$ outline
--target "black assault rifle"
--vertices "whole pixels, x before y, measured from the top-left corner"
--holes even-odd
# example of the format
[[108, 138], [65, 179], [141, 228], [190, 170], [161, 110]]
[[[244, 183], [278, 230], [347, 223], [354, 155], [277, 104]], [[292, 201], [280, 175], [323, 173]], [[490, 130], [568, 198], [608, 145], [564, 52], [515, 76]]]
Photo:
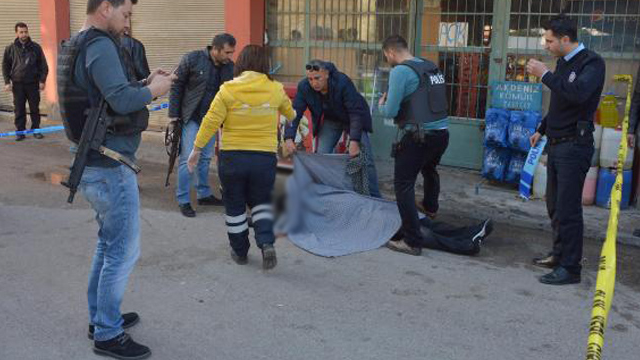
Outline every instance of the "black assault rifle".
[[67, 202], [72, 203], [82, 177], [91, 150], [97, 151], [102, 154], [131, 168], [136, 174], [140, 172], [140, 168], [128, 158], [102, 145], [105, 139], [109, 125], [110, 125], [106, 114], [107, 102], [103, 99], [100, 103], [99, 108], [91, 108], [82, 132], [68, 180], [61, 184], [70, 189], [70, 193]]
[[169, 156], [169, 163], [168, 170], [165, 183], [165, 187], [168, 187], [170, 184], [169, 180], [174, 168], [175, 162], [180, 152], [180, 145], [183, 125], [182, 121], [179, 117], [178, 119], [171, 121], [168, 125], [165, 132], [165, 146], [167, 153]]

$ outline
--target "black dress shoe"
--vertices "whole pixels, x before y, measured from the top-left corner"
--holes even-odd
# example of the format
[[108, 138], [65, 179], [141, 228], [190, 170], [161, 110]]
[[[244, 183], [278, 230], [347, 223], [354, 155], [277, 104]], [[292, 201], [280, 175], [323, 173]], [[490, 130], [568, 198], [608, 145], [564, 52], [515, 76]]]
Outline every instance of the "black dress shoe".
[[127, 333], [124, 332], [114, 338], [106, 341], [95, 341], [93, 351], [97, 354], [123, 360], [138, 360], [145, 359], [152, 355], [149, 348], [134, 341]]
[[232, 260], [237, 264], [240, 265], [245, 265], [248, 263], [248, 259], [247, 255], [241, 256], [237, 255], [235, 251], [232, 248], [230, 252]]
[[183, 216], [192, 218], [196, 216], [196, 213], [189, 203], [185, 204], [179, 205], [180, 210]]
[[26, 136], [24, 135], [17, 135], [16, 137], [16, 141], [22, 141], [26, 139]]
[[547, 256], [535, 258], [533, 260], [533, 264], [540, 267], [550, 268], [554, 268], [559, 265], [559, 257], [554, 255], [547, 255]]
[[[132, 313], [127, 313], [122, 315], [123, 323], [122, 327], [124, 328], [122, 329], [127, 329], [135, 325], [139, 322], [140, 318], [138, 314], [134, 312], [130, 312]], [[94, 340], [95, 325], [89, 325], [88, 336], [89, 340]]]
[[44, 137], [45, 136], [40, 133], [35, 133], [34, 136], [34, 138], [39, 139], [43, 139]]
[[639, 229], [635, 229], [633, 233], [634, 236], [636, 237], [640, 237], [640, 227]]
[[539, 278], [539, 281], [544, 284], [555, 285], [559, 285], [576, 284], [581, 282], [581, 278], [580, 274], [573, 274], [569, 272], [563, 267], [559, 266], [554, 271]]
[[199, 205], [218, 206], [223, 206], [224, 202], [220, 199], [216, 198], [214, 195], [210, 195], [210, 196], [203, 198], [197, 200], [198, 204]]

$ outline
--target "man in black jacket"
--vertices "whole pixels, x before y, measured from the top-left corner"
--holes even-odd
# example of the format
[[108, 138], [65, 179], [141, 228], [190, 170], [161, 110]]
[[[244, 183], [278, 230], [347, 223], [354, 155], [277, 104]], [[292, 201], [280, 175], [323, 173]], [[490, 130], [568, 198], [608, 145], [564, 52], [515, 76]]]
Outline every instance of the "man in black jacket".
[[135, 72], [135, 78], [140, 81], [140, 80], [147, 79], [151, 73], [149, 67], [145, 48], [142, 42], [132, 37], [130, 26], [127, 26], [123, 35], [121, 38], [121, 45], [126, 51], [131, 58]]
[[545, 48], [558, 59], [555, 71], [550, 71], [543, 62], [531, 59], [527, 65], [527, 71], [536, 76], [551, 90], [551, 98], [548, 112], [537, 131], [531, 138], [532, 147], [538, 142], [542, 135], [546, 134], [549, 140], [548, 156], [547, 209], [552, 222], [554, 243], [552, 251], [545, 257], [534, 259], [534, 265], [554, 268], [553, 272], [541, 277], [539, 282], [555, 285], [562, 285], [580, 282], [583, 241], [582, 191], [585, 178], [594, 152], [593, 117], [598, 106], [604, 83], [606, 67], [603, 59], [596, 53], [585, 48], [577, 39], [577, 27], [574, 21], [562, 14], [551, 19], [545, 26]]
[[[28, 26], [24, 23], [20, 22], [15, 25], [16, 40], [6, 48], [4, 52], [2, 70], [5, 83], [5, 90], [13, 92], [16, 131], [22, 131], [26, 130], [26, 102], [28, 101], [31, 115], [32, 129], [38, 129], [40, 125], [39, 105], [40, 101], [40, 91], [44, 89], [48, 72], [48, 66], [42, 48], [36, 43], [32, 41], [29, 35]], [[25, 135], [17, 135], [16, 141], [21, 141], [25, 139]], [[43, 135], [38, 133], [33, 136], [38, 139], [42, 139]]]
[[170, 93], [169, 116], [172, 120], [181, 119], [183, 123], [178, 173], [178, 182], [176, 188], [176, 197], [181, 213], [187, 217], [195, 217], [196, 213], [190, 203], [189, 193], [192, 184], [197, 189], [198, 205], [212, 205], [223, 206], [222, 201], [213, 195], [208, 180], [209, 166], [213, 153], [214, 137], [202, 151], [195, 174], [190, 174], [187, 168], [187, 159], [193, 148], [195, 139], [201, 123], [220, 87], [224, 82], [232, 79], [234, 65], [231, 59], [235, 51], [236, 40], [232, 35], [224, 33], [215, 36], [211, 45], [204, 49], [191, 52], [183, 57], [176, 72], [178, 80], [174, 82]]

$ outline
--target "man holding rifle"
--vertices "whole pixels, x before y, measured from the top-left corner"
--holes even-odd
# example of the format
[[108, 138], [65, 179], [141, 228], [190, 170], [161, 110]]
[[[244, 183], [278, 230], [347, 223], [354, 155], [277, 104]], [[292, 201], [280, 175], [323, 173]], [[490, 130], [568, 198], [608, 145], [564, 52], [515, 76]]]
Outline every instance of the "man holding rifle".
[[68, 138], [77, 143], [77, 153], [67, 185], [72, 191], [71, 201], [77, 186], [96, 212], [96, 219], [99, 225], [98, 241], [89, 278], [88, 296], [89, 318], [89, 338], [94, 340], [94, 352], [120, 359], [143, 359], [151, 355], [149, 348], [135, 342], [122, 330], [137, 323], [139, 317], [136, 313], [121, 314], [120, 307], [129, 275], [140, 253], [139, 240], [139, 194], [134, 161], [141, 137], [148, 124], [148, 113], [146, 106], [153, 98], [167, 94], [175, 77], [158, 69], [145, 81], [138, 82], [131, 77], [131, 62], [124, 56], [119, 39], [128, 23], [135, 0], [88, 0], [86, 27], [61, 46], [58, 64], [58, 89], [61, 112]]
[[224, 33], [215, 36], [211, 45], [204, 49], [192, 51], [183, 57], [176, 72], [177, 79], [171, 89], [169, 112], [172, 128], [182, 130], [172, 136], [176, 137], [180, 133], [180, 144], [178, 174], [178, 181], [176, 189], [176, 197], [181, 213], [186, 217], [195, 217], [196, 213], [190, 202], [190, 189], [193, 184], [196, 189], [198, 205], [213, 205], [222, 206], [223, 202], [214, 196], [208, 181], [209, 167], [213, 154], [214, 137], [203, 149], [195, 173], [190, 175], [187, 166], [187, 159], [193, 148], [195, 139], [204, 116], [207, 112], [220, 87], [224, 82], [232, 79], [234, 63], [230, 60], [235, 51], [236, 40], [232, 35]]

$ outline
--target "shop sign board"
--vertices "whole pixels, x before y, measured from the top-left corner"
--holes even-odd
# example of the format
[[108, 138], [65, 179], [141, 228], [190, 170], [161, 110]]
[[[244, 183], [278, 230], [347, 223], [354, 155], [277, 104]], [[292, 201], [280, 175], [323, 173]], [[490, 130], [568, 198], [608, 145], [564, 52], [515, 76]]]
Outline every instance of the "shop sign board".
[[542, 84], [536, 83], [508, 81], [502, 82], [494, 82], [491, 86], [491, 107], [513, 110], [523, 110], [536, 111], [540, 112], [542, 107]]

